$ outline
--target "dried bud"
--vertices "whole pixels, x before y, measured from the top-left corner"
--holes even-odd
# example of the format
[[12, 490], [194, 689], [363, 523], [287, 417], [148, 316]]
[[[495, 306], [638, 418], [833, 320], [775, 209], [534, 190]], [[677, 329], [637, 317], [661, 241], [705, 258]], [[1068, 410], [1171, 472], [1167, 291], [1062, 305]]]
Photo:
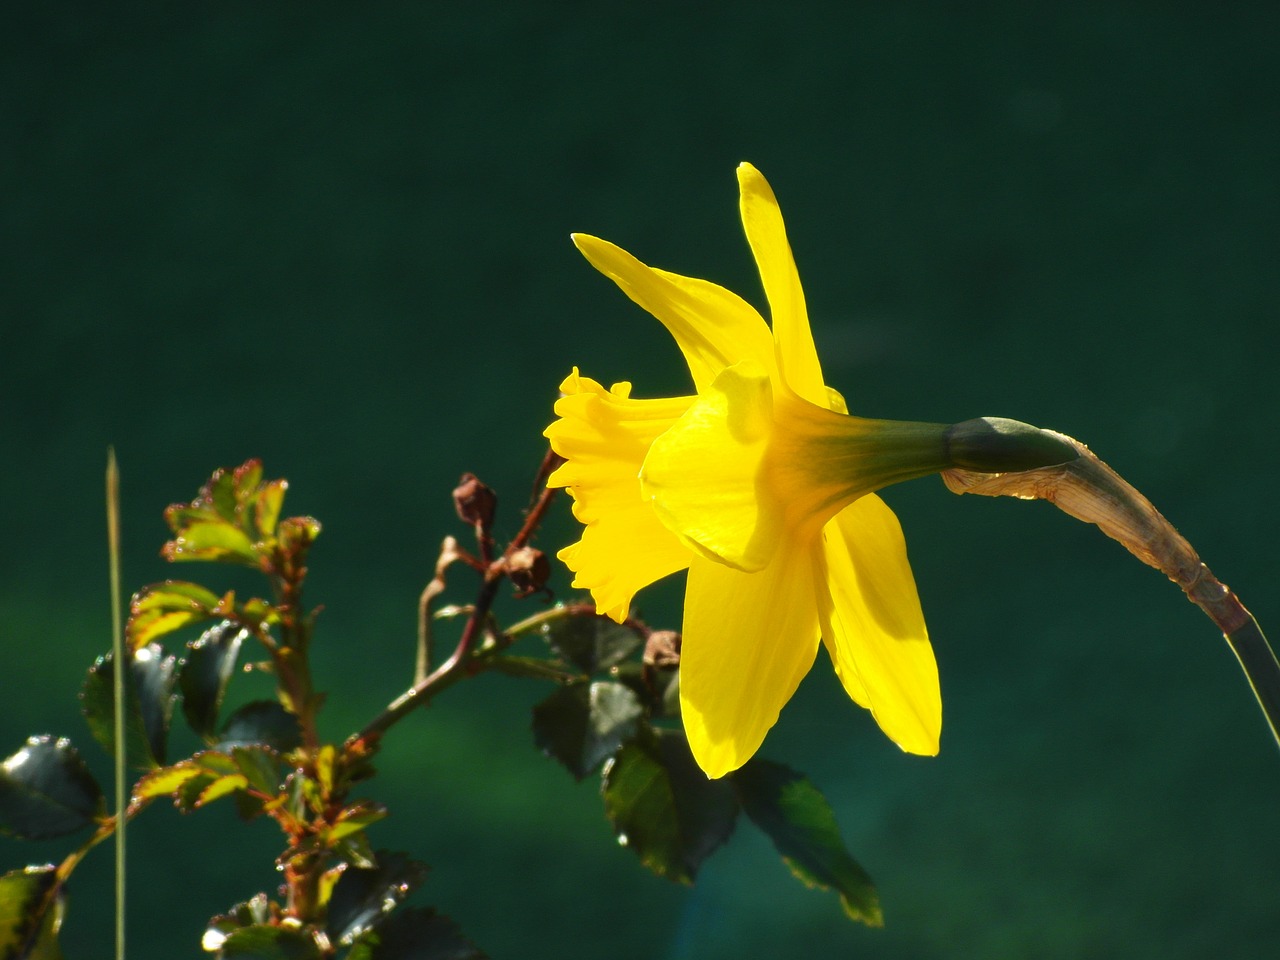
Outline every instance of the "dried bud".
[[682, 638], [680, 632], [669, 630], [658, 630], [651, 633], [647, 639], [643, 655], [643, 661], [646, 666], [661, 668], [674, 667], [679, 665]]
[[461, 477], [459, 484], [453, 491], [453, 498], [459, 518], [465, 523], [487, 529], [492, 523], [496, 506], [496, 494], [473, 474], [467, 473]]
[[551, 573], [550, 563], [543, 552], [533, 547], [525, 546], [512, 551], [506, 558], [506, 571], [522, 597], [542, 589]]

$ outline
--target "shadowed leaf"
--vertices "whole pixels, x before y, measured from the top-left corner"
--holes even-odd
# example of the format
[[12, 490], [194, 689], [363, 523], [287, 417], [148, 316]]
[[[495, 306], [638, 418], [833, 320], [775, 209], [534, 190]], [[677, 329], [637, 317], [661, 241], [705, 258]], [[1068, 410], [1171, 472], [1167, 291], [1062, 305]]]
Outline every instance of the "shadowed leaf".
[[235, 666], [242, 643], [249, 635], [249, 631], [230, 621], [223, 621], [206, 630], [195, 640], [190, 643], [187, 656], [181, 668], [179, 681], [183, 696], [183, 712], [189, 724], [196, 733], [208, 741], [214, 738], [218, 713]]
[[636, 631], [618, 624], [606, 617], [591, 615], [573, 615], [557, 619], [541, 627], [542, 636], [559, 656], [588, 674], [600, 672], [623, 661], [640, 647], [643, 641]]
[[233, 746], [264, 745], [280, 753], [287, 753], [300, 745], [301, 739], [300, 729], [297, 717], [275, 701], [255, 701], [241, 707], [229, 717], [221, 733], [217, 749], [226, 750]]
[[264, 925], [269, 922], [271, 914], [268, 898], [265, 893], [258, 893], [247, 901], [236, 904], [228, 913], [211, 918], [201, 941], [202, 948], [207, 952], [217, 952], [230, 934], [239, 929], [256, 925]]
[[739, 808], [733, 789], [724, 780], [709, 780], [697, 766], [682, 732], [653, 729], [625, 745], [605, 767], [603, 789], [605, 810], [621, 843], [630, 848], [649, 869], [666, 878], [690, 884], [702, 862], [731, 835]]
[[245, 776], [248, 785], [267, 795], [274, 795], [280, 790], [282, 781], [280, 763], [280, 759], [277, 752], [264, 745], [232, 747], [231, 755], [240, 773]]
[[57, 940], [64, 908], [64, 897], [52, 865], [12, 871], [0, 877], [0, 960], [61, 960], [62, 954]]
[[346, 956], [345, 960], [486, 960], [485, 955], [464, 936], [455, 922], [429, 908], [409, 908], [397, 912], [370, 934], [361, 940]]
[[626, 740], [634, 736], [644, 707], [633, 691], [620, 683], [597, 682], [593, 683], [576, 683], [559, 689], [533, 709], [533, 727], [537, 746], [546, 754], [564, 764], [579, 781], [615, 753]]
[[330, 941], [346, 946], [380, 925], [387, 915], [425, 878], [427, 866], [400, 853], [378, 851], [376, 869], [347, 868], [335, 886], [329, 902], [326, 928]]
[[313, 938], [301, 930], [278, 926], [254, 925], [234, 930], [225, 937], [217, 954], [218, 960], [319, 960], [321, 953]]
[[65, 835], [89, 825], [105, 813], [105, 801], [99, 786], [70, 742], [48, 736], [28, 738], [24, 747], [6, 759], [0, 769], [0, 831], [25, 839], [42, 839]]
[[845, 913], [852, 919], [874, 926], [883, 926], [883, 917], [877, 893], [870, 877], [846, 850], [830, 805], [818, 789], [803, 775], [783, 765], [754, 758], [730, 777], [748, 817], [768, 835], [794, 874], [808, 886], [835, 890], [839, 893]]
[[[167, 738], [175, 700], [174, 689], [176, 657], [165, 656], [159, 644], [148, 644], [127, 657], [125, 726], [127, 763], [136, 769], [152, 769], [165, 763]], [[80, 692], [81, 708], [93, 737], [108, 754], [114, 754], [114, 662], [111, 653], [98, 658], [90, 669]]]

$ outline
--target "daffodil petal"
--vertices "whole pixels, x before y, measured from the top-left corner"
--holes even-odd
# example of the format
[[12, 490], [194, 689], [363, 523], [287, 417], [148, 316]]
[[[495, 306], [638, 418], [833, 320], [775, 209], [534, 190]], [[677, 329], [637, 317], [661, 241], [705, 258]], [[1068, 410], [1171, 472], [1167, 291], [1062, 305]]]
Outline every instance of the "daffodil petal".
[[773, 427], [773, 403], [770, 379], [753, 361], [744, 361], [723, 370], [671, 427], [653, 441], [641, 470], [641, 489], [664, 524], [692, 549], [709, 558], [747, 572], [760, 570], [770, 563], [783, 530], [784, 517], [765, 485], [763, 465]]
[[762, 174], [749, 163], [738, 166], [741, 217], [747, 238], [757, 264], [771, 313], [773, 335], [782, 376], [793, 391], [813, 403], [828, 407], [829, 401], [809, 323], [803, 290], [786, 233], [781, 211], [772, 189]]
[[675, 339], [687, 362], [696, 387], [699, 391], [711, 383], [723, 368], [744, 359], [753, 359], [767, 370], [775, 368], [774, 348], [767, 325], [756, 310], [735, 294], [708, 281], [685, 277], [652, 268], [612, 243], [584, 234], [574, 234], [573, 241], [592, 265], [615, 282], [630, 298], [664, 324]]
[[789, 540], [767, 569], [750, 575], [698, 557], [690, 565], [686, 592], [680, 674], [681, 711], [685, 730], [696, 761], [709, 777], [718, 778], [738, 768], [754, 754], [815, 659], [819, 632], [815, 598], [813, 546]]
[[906, 752], [932, 756], [938, 752], [941, 726], [941, 699], [938, 674], [899, 524], [889, 507], [873, 494], [862, 497], [836, 515], [823, 529], [822, 553], [825, 566], [825, 586], [820, 588], [819, 607], [823, 639], [838, 675], [850, 696], [869, 710], [885, 734]]
[[557, 554], [576, 575], [572, 586], [590, 590], [599, 610], [620, 622], [626, 618], [632, 598], [639, 589], [688, 565], [691, 553], [663, 524], [642, 497], [638, 475], [642, 460], [654, 438], [670, 427], [693, 399], [636, 400], [629, 397], [629, 384], [617, 384], [609, 391], [595, 381], [580, 375], [576, 368], [560, 387], [564, 394], [554, 406], [559, 418], [544, 431], [553, 449], [567, 460], [547, 479], [550, 487], [567, 487], [574, 500], [574, 516], [586, 526], [581, 539]]

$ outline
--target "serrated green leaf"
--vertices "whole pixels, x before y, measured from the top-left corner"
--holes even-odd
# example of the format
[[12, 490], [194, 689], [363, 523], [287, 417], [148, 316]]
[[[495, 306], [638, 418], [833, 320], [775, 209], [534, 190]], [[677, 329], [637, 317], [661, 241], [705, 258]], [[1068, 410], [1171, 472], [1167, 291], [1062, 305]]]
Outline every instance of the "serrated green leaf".
[[233, 622], [224, 620], [208, 629], [188, 645], [188, 653], [179, 675], [179, 681], [183, 696], [183, 712], [189, 724], [196, 733], [208, 741], [214, 738], [218, 713], [228, 685], [235, 669], [239, 651], [245, 639], [249, 637], [249, 631]]
[[486, 960], [486, 955], [464, 936], [455, 921], [429, 908], [408, 908], [398, 911], [352, 949], [344, 960]]
[[126, 624], [126, 637], [129, 647], [134, 650], [144, 647], [165, 634], [213, 617], [223, 604], [223, 599], [207, 589], [196, 584], [179, 581], [166, 581], [145, 587], [131, 599], [129, 619]]
[[622, 684], [611, 682], [575, 683], [559, 689], [533, 709], [533, 726], [536, 744], [544, 753], [560, 762], [579, 780], [594, 770], [634, 735], [644, 707], [634, 692]]
[[232, 522], [237, 519], [238, 489], [241, 485], [241, 479], [250, 477], [256, 472], [260, 478], [261, 464], [251, 460], [232, 471], [222, 468], [216, 471], [201, 491], [201, 495], [198, 499], [208, 504], [219, 518]]
[[325, 833], [326, 842], [333, 843], [363, 830], [369, 825], [386, 817], [387, 809], [382, 804], [362, 799], [341, 810], [331, 826]]
[[649, 869], [666, 878], [690, 884], [703, 861], [731, 835], [739, 808], [735, 792], [724, 780], [709, 780], [696, 765], [682, 732], [647, 728], [643, 735], [627, 743], [605, 767], [603, 785], [605, 809], [621, 844], [631, 849]]
[[135, 802], [144, 802], [163, 796], [174, 795], [189, 780], [201, 774], [201, 768], [189, 761], [184, 761], [176, 765], [157, 769], [139, 779], [133, 788], [132, 797]]
[[236, 759], [227, 754], [207, 749], [169, 767], [157, 769], [141, 778], [134, 787], [133, 796], [136, 801], [147, 801], [162, 796], [172, 796], [177, 807], [184, 812], [189, 812], [248, 785], [248, 779], [240, 769]]
[[46, 864], [13, 871], [0, 876], [0, 960], [61, 960], [62, 954], [57, 940], [65, 904], [65, 898], [54, 867]]
[[99, 786], [70, 741], [47, 736], [30, 737], [21, 749], [6, 759], [0, 767], [0, 831], [24, 839], [45, 839], [69, 834], [91, 824], [105, 813], [105, 800]]
[[189, 813], [203, 805], [202, 799], [207, 789], [214, 783], [220, 779], [219, 775], [201, 768], [194, 777], [188, 780], [175, 792], [174, 801], [175, 807], [184, 813]]
[[281, 789], [281, 776], [280, 759], [278, 753], [270, 748], [262, 745], [232, 747], [231, 754], [239, 772], [244, 775], [249, 786], [266, 795], [273, 796]]
[[194, 561], [232, 562], [258, 567], [258, 560], [254, 543], [246, 533], [238, 527], [223, 519], [196, 520], [183, 526], [181, 532], [163, 546], [162, 555], [171, 562]]
[[377, 927], [385, 918], [425, 878], [427, 866], [400, 853], [381, 850], [376, 855], [378, 866], [373, 869], [346, 868], [333, 890], [328, 906], [326, 929], [331, 942], [347, 946]]
[[245, 789], [248, 785], [247, 779], [241, 774], [236, 774], [225, 776], [214, 779], [199, 792], [192, 805], [198, 808], [237, 791]]
[[287, 487], [287, 481], [279, 479], [262, 485], [255, 495], [253, 503], [253, 525], [260, 539], [266, 539], [274, 536]]
[[594, 615], [574, 615], [555, 619], [539, 628], [543, 637], [557, 654], [587, 674], [601, 672], [623, 661], [640, 647], [643, 641], [637, 632], [606, 617]]
[[321, 953], [313, 938], [304, 931], [288, 927], [264, 925], [255, 925], [236, 929], [228, 934], [223, 941], [217, 955], [220, 960], [319, 960]]
[[853, 919], [876, 927], [884, 925], [877, 892], [870, 877], [848, 852], [841, 837], [833, 811], [822, 793], [803, 775], [781, 764], [755, 758], [730, 776], [747, 815], [772, 841], [794, 874], [808, 886], [838, 891], [846, 915]]
[[223, 728], [217, 748], [228, 751], [232, 746], [264, 745], [280, 753], [286, 753], [298, 747], [302, 741], [298, 718], [275, 701], [255, 701], [241, 707], [230, 716]]
[[[165, 655], [160, 646], [153, 643], [140, 648], [127, 658], [125, 723], [127, 763], [135, 769], [150, 770], [165, 763], [167, 739], [175, 700], [174, 688], [176, 657]], [[114, 754], [115, 745], [114, 714], [114, 665], [112, 655], [108, 654], [98, 658], [88, 672], [80, 693], [82, 712], [94, 738], [108, 754]]]
[[144, 612], [159, 606], [168, 609], [177, 609], [185, 606], [198, 610], [208, 610], [217, 607], [221, 598], [215, 593], [207, 588], [193, 582], [173, 580], [168, 580], [146, 587], [133, 597], [130, 609], [135, 612]]

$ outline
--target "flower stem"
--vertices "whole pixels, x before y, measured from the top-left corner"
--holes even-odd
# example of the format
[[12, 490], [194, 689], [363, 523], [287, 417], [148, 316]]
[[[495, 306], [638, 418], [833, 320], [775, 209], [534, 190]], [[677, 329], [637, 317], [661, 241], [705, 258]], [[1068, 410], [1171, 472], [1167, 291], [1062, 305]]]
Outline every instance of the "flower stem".
[[[1077, 457], [1054, 465], [1012, 472], [989, 473], [966, 469], [944, 470], [943, 478], [951, 492], [1045, 500], [1078, 519], [1098, 526], [1105, 534], [1125, 546], [1134, 556], [1165, 574], [1219, 627], [1242, 667], [1276, 741], [1280, 746], [1280, 662], [1251, 614], [1229, 588], [1217, 580], [1186, 539], [1141, 494], [1077, 440], [1052, 431], [1039, 430], [1050, 441], [1071, 445]], [[1046, 438], [1032, 438], [1030, 442], [1043, 443]]]

